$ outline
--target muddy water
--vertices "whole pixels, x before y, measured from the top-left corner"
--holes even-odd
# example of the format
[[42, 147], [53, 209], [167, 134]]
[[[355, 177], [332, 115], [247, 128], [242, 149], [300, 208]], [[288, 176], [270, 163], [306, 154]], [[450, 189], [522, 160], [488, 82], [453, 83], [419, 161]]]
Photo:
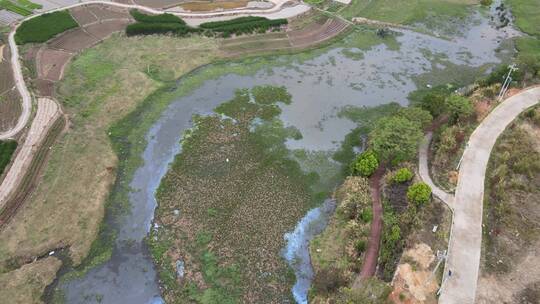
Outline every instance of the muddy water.
[[[301, 140], [290, 140], [287, 144], [290, 149], [301, 149], [313, 151], [331, 151], [337, 148], [344, 137], [355, 125], [351, 122], [336, 115], [344, 105], [373, 106], [394, 101], [404, 105], [408, 102], [406, 96], [417, 88], [414, 77], [429, 72], [435, 68], [444, 70], [449, 65], [467, 65], [476, 67], [500, 61], [496, 51], [502, 40], [512, 34], [492, 28], [478, 13], [474, 25], [466, 29], [463, 35], [450, 41], [410, 32], [403, 32], [396, 38], [400, 45], [399, 50], [391, 49], [384, 44], [378, 45], [367, 51], [348, 50], [362, 54], [362, 59], [353, 59], [344, 55], [345, 47], [333, 48], [310, 60], [262, 70], [251, 76], [242, 76], [231, 74], [208, 80], [189, 95], [173, 101], [148, 133], [146, 137], [148, 144], [142, 156], [144, 163], [136, 172], [130, 185], [133, 189], [130, 194], [131, 211], [118, 220], [118, 236], [112, 257], [108, 262], [91, 270], [84, 276], [60, 285], [67, 303], [162, 303], [156, 279], [156, 272], [150, 257], [143, 244], [143, 239], [150, 229], [160, 229], [151, 225], [154, 210], [156, 206], [155, 191], [175, 155], [181, 151], [180, 141], [184, 131], [191, 127], [193, 114], [208, 114], [220, 103], [232, 98], [235, 90], [264, 84], [285, 86], [293, 97], [293, 103], [282, 107], [283, 112], [280, 117], [286, 125], [297, 127], [303, 136]], [[298, 281], [293, 290], [295, 299], [300, 303], [305, 303], [312, 273], [307, 246], [309, 239], [324, 226], [331, 211], [325, 203], [321, 208], [310, 211], [294, 231], [285, 237], [289, 244], [283, 253], [297, 274]], [[433, 57], [439, 58], [435, 65]]]

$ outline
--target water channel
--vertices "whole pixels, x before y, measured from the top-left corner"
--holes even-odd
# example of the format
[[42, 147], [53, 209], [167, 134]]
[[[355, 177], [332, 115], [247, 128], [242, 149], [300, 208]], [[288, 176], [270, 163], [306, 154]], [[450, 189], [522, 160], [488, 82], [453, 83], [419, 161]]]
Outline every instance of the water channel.
[[[294, 126], [302, 133], [302, 140], [288, 140], [287, 145], [291, 150], [298, 149], [313, 151], [333, 151], [354, 127], [354, 123], [337, 115], [344, 106], [373, 106], [391, 102], [407, 105], [407, 95], [418, 88], [420, 76], [438, 70], [444, 74], [446, 70], [456, 66], [483, 67], [499, 63], [506, 52], [499, 50], [500, 46], [515, 33], [507, 28], [497, 29], [490, 24], [485, 14], [475, 13], [461, 34], [449, 40], [408, 31], [400, 31], [395, 37], [400, 48], [392, 48], [382, 43], [367, 50], [353, 49], [341, 44], [337, 47], [330, 47], [316, 57], [301, 62], [297, 61], [283, 60], [286, 64], [281, 65], [279, 57], [274, 67], [263, 69], [250, 76], [228, 74], [209, 80], [186, 96], [179, 97], [170, 104], [146, 135], [147, 145], [142, 156], [144, 164], [137, 169], [131, 183], [132, 190], [129, 195], [131, 211], [118, 220], [118, 234], [112, 257], [109, 261], [91, 270], [85, 276], [59, 284], [67, 303], [162, 303], [156, 277], [156, 271], [144, 245], [143, 239], [151, 228], [153, 215], [156, 206], [155, 192], [175, 155], [181, 152], [180, 140], [184, 131], [192, 127], [192, 115], [197, 114], [210, 114], [216, 106], [232, 98], [235, 90], [239, 88], [248, 88], [258, 85], [272, 85], [285, 86], [294, 99], [290, 105], [282, 105], [281, 118], [286, 126]], [[328, 199], [322, 206], [311, 211], [300, 221], [296, 229], [285, 236], [289, 245], [284, 250], [283, 255], [288, 261], [297, 260], [293, 265], [298, 281], [292, 290], [297, 303], [308, 303], [306, 298], [312, 274], [307, 248], [309, 239], [322, 230], [333, 208]], [[206, 67], [195, 73], [205, 73]], [[178, 86], [183, 86], [180, 79]]]

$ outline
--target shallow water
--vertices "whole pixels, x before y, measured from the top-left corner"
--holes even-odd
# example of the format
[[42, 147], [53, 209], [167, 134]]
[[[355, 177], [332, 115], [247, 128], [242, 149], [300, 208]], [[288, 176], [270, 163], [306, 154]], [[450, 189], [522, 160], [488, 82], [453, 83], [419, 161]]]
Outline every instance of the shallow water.
[[[134, 190], [130, 192], [131, 212], [119, 218], [118, 235], [112, 258], [107, 262], [91, 270], [83, 277], [64, 283], [60, 287], [65, 295], [66, 303], [161, 303], [155, 268], [142, 240], [151, 228], [151, 223], [156, 205], [155, 192], [175, 155], [181, 151], [180, 141], [185, 130], [191, 128], [193, 114], [208, 114], [219, 104], [232, 98], [235, 90], [264, 84], [285, 86], [294, 99], [290, 105], [283, 105], [281, 117], [286, 126], [295, 126], [303, 135], [302, 140], [290, 140], [286, 143], [290, 149], [304, 149], [314, 151], [331, 151], [337, 148], [344, 137], [355, 125], [351, 121], [337, 116], [342, 107], [349, 105], [358, 106], [373, 106], [394, 101], [403, 105], [407, 103], [407, 95], [418, 88], [413, 78], [430, 71], [435, 67], [443, 70], [447, 64], [468, 65], [476, 67], [500, 62], [496, 50], [503, 39], [513, 34], [495, 30], [477, 13], [478, 22], [467, 30], [465, 34], [450, 41], [405, 31], [395, 39], [401, 44], [399, 50], [393, 50], [382, 44], [367, 51], [354, 50], [363, 53], [363, 59], [353, 59], [345, 56], [343, 47], [330, 49], [325, 53], [305, 62], [262, 70], [251, 76], [242, 76], [231, 74], [207, 81], [188, 96], [174, 100], [148, 133], [146, 137], [148, 144], [142, 156], [145, 164], [137, 169], [130, 185]], [[288, 245], [284, 252], [285, 256], [298, 256], [291, 264], [297, 275], [298, 281], [293, 290], [294, 295], [299, 303], [305, 303], [312, 273], [307, 246], [309, 240], [317, 231], [321, 231], [331, 211], [325, 205], [310, 211], [293, 232], [286, 236]], [[433, 56], [438, 58], [436, 65], [432, 62]], [[314, 230], [305, 228], [315, 223]]]
[[326, 199], [322, 206], [310, 210], [299, 222], [294, 231], [287, 233], [284, 237], [287, 242], [287, 245], [283, 253], [284, 258], [287, 260], [295, 272], [296, 276], [296, 282], [292, 289], [293, 296], [297, 303], [302, 304], [307, 304], [307, 295], [314, 275], [310, 260], [309, 251], [309, 243], [314, 237], [322, 232], [327, 225], [329, 220], [335, 209], [336, 203], [334, 200]]

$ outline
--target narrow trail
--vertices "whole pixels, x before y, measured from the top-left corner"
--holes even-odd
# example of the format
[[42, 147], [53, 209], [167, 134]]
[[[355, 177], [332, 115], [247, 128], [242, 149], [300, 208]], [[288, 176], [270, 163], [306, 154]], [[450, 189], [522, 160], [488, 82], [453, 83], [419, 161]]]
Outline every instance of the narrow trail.
[[360, 288], [362, 280], [371, 277], [375, 275], [378, 259], [383, 223], [383, 209], [381, 197], [381, 181], [385, 171], [385, 167], [381, 165], [369, 179], [370, 189], [372, 201], [373, 218], [371, 223], [371, 227], [368, 245], [363, 265], [361, 270], [353, 285], [353, 288]]

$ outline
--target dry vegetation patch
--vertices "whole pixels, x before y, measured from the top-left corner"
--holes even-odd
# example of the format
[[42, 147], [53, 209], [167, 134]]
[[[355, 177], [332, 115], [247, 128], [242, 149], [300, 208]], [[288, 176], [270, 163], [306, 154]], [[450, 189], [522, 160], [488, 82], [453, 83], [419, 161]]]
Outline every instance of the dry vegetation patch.
[[152, 63], [157, 68], [171, 71], [173, 77], [177, 77], [215, 58], [217, 47], [213, 40], [201, 38], [174, 39], [167, 37], [155, 37], [127, 38], [121, 35], [117, 35], [95, 48], [87, 50], [74, 61], [67, 72], [66, 78], [59, 86], [59, 98], [70, 121], [69, 130], [52, 149], [50, 160], [46, 167], [43, 179], [30, 199], [0, 234], [0, 266], [17, 257], [31, 257], [39, 255], [51, 248], [70, 246], [70, 254], [76, 265], [85, 257], [95, 236], [103, 215], [104, 203], [115, 177], [114, 170], [117, 164], [117, 157], [113, 152], [107, 133], [108, 128], [115, 122], [135, 109], [147, 96], [161, 85], [145, 73], [148, 64]]
[[35, 304], [42, 303], [40, 298], [46, 285], [51, 284], [55, 277], [57, 272], [61, 265], [61, 261], [54, 257], [47, 257], [23, 266], [23, 267], [7, 273], [0, 274], [0, 284], [2, 287], [0, 290], [0, 298], [5, 300], [9, 299], [8, 302], [15, 304]]

